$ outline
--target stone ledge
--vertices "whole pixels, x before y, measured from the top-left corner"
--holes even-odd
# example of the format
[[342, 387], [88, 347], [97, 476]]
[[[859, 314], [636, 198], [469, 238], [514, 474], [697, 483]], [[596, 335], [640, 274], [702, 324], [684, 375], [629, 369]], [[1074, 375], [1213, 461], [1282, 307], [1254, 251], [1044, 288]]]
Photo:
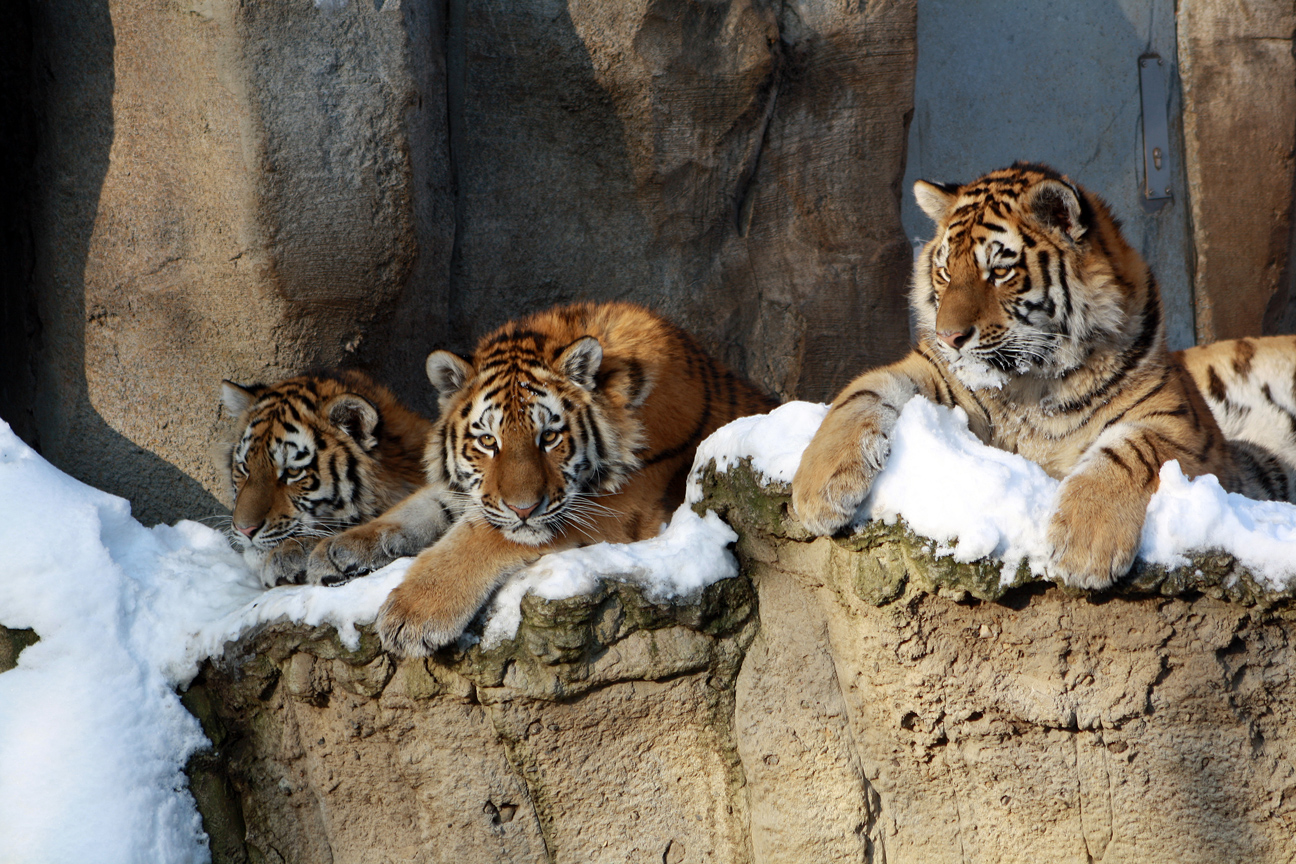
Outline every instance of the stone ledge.
[[[988, 601], [1000, 600], [1016, 590], [1029, 585], [1056, 585], [1059, 590], [1074, 596], [1087, 596], [1093, 593], [1032, 575], [1023, 562], [1011, 580], [1002, 580], [1002, 563], [992, 557], [965, 563], [934, 553], [935, 542], [912, 531], [901, 519], [896, 524], [869, 522], [857, 533], [830, 539], [841, 552], [833, 555], [836, 562], [851, 569], [851, 579], [858, 597], [877, 606], [892, 602], [902, 596], [911, 581], [917, 590]], [[713, 510], [738, 531], [749, 546], [759, 538], [811, 542], [816, 539], [789, 515], [790, 487], [784, 483], [764, 483], [745, 458], [719, 473], [712, 462], [699, 475], [705, 501], [694, 509]], [[1146, 595], [1177, 596], [1198, 592], [1220, 599], [1251, 605], [1286, 601], [1296, 595], [1296, 586], [1277, 590], [1267, 587], [1231, 555], [1221, 552], [1206, 552], [1189, 555], [1190, 564], [1172, 568], [1137, 559], [1131, 572], [1101, 595]]]

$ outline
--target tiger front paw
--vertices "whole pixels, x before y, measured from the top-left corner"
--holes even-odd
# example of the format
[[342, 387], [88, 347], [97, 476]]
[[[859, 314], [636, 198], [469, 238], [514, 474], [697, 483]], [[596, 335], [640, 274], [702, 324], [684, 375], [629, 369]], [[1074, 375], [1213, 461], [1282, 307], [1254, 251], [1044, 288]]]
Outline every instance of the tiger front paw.
[[397, 587], [390, 595], [380, 610], [376, 626], [383, 647], [391, 653], [405, 657], [425, 657], [455, 640], [464, 630], [477, 612], [477, 604], [461, 604], [447, 603], [438, 593], [407, 582]]
[[1110, 586], [1129, 571], [1138, 552], [1147, 503], [1134, 496], [1079, 477], [1067, 478], [1060, 491], [1057, 508], [1051, 518], [1047, 535], [1050, 546], [1048, 574], [1070, 586], [1090, 590], [1101, 590]]
[[268, 588], [288, 584], [299, 584], [305, 581], [309, 557], [316, 542], [313, 538], [308, 540], [290, 538], [267, 552], [262, 556], [258, 570], [258, 575], [263, 585]]
[[501, 555], [472, 542], [451, 542], [477, 531], [491, 536], [497, 533], [493, 528], [467, 525], [460, 528], [458, 537], [448, 537], [420, 554], [411, 565], [403, 581], [390, 595], [380, 610], [376, 625], [383, 647], [394, 654], [409, 657], [427, 656], [456, 639], [465, 629], [503, 578], [541, 555], [539, 549], [513, 550]]
[[398, 533], [378, 520], [351, 528], [341, 533], [320, 541], [311, 554], [306, 566], [306, 581], [312, 584], [328, 586], [345, 583], [356, 577], [379, 569], [407, 552], [402, 552], [392, 535]]
[[864, 501], [889, 452], [889, 441], [884, 435], [869, 435], [857, 443], [851, 442], [845, 447], [837, 447], [834, 442], [821, 442], [818, 435], [805, 452], [792, 482], [792, 503], [795, 516], [812, 534], [824, 536], [833, 534], [852, 521], [858, 508]]

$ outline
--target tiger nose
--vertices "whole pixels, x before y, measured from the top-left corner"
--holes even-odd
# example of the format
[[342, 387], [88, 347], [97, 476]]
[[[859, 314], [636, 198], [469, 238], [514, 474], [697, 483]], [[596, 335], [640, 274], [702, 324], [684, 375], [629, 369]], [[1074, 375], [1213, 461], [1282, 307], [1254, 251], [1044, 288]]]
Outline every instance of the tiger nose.
[[235, 524], [236, 529], [249, 538], [264, 524], [264, 521], [252, 525], [244, 526]]
[[943, 330], [938, 332], [938, 338], [945, 343], [956, 350], [960, 349], [971, 339], [975, 332], [976, 327], [969, 327], [963, 331], [953, 330]]
[[505, 500], [505, 503], [519, 518], [524, 520], [538, 508], [541, 502], [538, 500], [528, 505], [519, 506]]

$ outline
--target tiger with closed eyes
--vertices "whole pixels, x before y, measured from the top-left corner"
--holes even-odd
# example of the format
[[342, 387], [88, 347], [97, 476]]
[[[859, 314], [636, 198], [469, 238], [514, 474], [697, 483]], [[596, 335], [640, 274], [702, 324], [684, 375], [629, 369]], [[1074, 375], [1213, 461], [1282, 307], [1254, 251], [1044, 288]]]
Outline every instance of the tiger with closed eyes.
[[[718, 428], [737, 417], [769, 410], [774, 403], [705, 354], [691, 337], [653, 312], [627, 303], [562, 306], [510, 323], [481, 339], [471, 359], [438, 350], [427, 358], [427, 374], [439, 393], [440, 415], [429, 437], [425, 457], [427, 486], [379, 518], [319, 543], [307, 568], [311, 582], [332, 583], [366, 572], [426, 546], [380, 611], [377, 628], [386, 649], [407, 656], [425, 655], [457, 637], [503, 578], [551, 551], [597, 542], [630, 542], [654, 537], [684, 499], [685, 483], [698, 443]], [[443, 525], [454, 524], [437, 540]]]
[[267, 587], [302, 579], [308, 558], [318, 539], [375, 517], [423, 485], [422, 455], [432, 423], [401, 405], [390, 391], [356, 370], [295, 376], [272, 385], [241, 385], [224, 380], [221, 400], [235, 421], [235, 439], [217, 445], [217, 460], [229, 473], [233, 503], [231, 538], [257, 561], [258, 576]]
[[1187, 370], [1166, 352], [1160, 295], [1149, 269], [1124, 238], [1104, 202], [1047, 166], [1019, 163], [964, 185], [914, 184], [918, 204], [936, 224], [935, 235], [917, 258], [911, 298], [919, 339], [917, 349], [898, 363], [862, 374], [839, 394], [804, 454], [792, 485], [794, 512], [813, 533], [831, 534], [850, 522], [890, 452], [888, 436], [903, 405], [916, 394], [966, 411], [972, 431], [987, 444], [1026, 456], [1062, 481], [1047, 531], [1050, 575], [1074, 586], [1102, 590], [1128, 571], [1137, 550], [1148, 501], [1158, 485], [1160, 465], [1175, 458], [1187, 476], [1214, 473], [1226, 489], [1264, 500], [1292, 488], [1288, 475], [1280, 485], [1264, 471], [1287, 469], [1271, 462], [1266, 470], [1222, 433]]

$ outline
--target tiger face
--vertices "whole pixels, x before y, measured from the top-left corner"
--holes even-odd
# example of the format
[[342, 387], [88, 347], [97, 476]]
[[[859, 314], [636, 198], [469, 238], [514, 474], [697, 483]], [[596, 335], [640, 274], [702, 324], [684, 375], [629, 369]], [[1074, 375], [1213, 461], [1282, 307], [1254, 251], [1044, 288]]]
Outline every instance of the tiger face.
[[969, 388], [1001, 388], [1014, 377], [1057, 378], [1085, 363], [1095, 342], [1118, 332], [1126, 323], [1123, 299], [1127, 294], [1103, 256], [1086, 255], [1092, 205], [1072, 184], [1048, 168], [1021, 165], [988, 175], [968, 186], [940, 185], [919, 181], [914, 188], [919, 206], [937, 223], [936, 233], [917, 260], [911, 299], [919, 327], [956, 375]]
[[[224, 405], [237, 418], [238, 437], [229, 444], [225, 457], [231, 483], [233, 540], [243, 548], [267, 552], [291, 540], [310, 541], [372, 518], [421, 483], [420, 454], [426, 439], [427, 421], [402, 408], [388, 392], [358, 372], [297, 376], [271, 386], [254, 385], [245, 387], [226, 380], [221, 388]], [[291, 579], [292, 574], [276, 574]]]
[[442, 414], [433, 433], [427, 457], [430, 477], [440, 476], [467, 499], [466, 518], [484, 520], [514, 542], [535, 546], [550, 541], [569, 523], [582, 523], [584, 515], [601, 508], [591, 497], [615, 491], [639, 463], [633, 453], [642, 436], [638, 423], [609, 423], [608, 409], [637, 407], [648, 394], [647, 382], [614, 373], [599, 375], [604, 353], [597, 338], [582, 337], [553, 355], [538, 334], [534, 340], [511, 338], [477, 352], [477, 367], [448, 351], [436, 351], [427, 358], [427, 374], [440, 393]]

